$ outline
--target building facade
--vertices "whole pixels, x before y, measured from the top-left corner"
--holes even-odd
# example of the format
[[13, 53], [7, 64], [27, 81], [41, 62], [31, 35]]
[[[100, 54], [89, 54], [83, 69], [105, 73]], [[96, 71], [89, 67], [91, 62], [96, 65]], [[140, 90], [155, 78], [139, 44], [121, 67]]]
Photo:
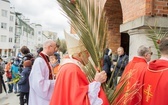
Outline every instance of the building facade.
[[14, 8], [10, 7], [10, 2], [7, 0], [1, 0], [0, 3], [0, 26], [1, 24], [0, 31], [0, 55], [3, 56], [10, 56], [14, 53], [13, 49], [14, 49], [15, 31], [15, 15]]
[[22, 46], [28, 46], [28, 47], [32, 53], [34, 53], [34, 49], [35, 41], [34, 42], [35, 36], [34, 31], [35, 29], [30, 25], [29, 20], [24, 18], [21, 13], [16, 12], [15, 14], [16, 14], [15, 30], [16, 31], [15, 36], [15, 46], [14, 44], [15, 48], [15, 53], [17, 54]]
[[57, 36], [57, 33], [49, 31], [44, 31], [43, 33], [42, 26], [42, 25], [34, 23], [30, 23], [30, 19], [25, 18], [22, 14], [23, 13], [15, 12], [15, 11], [14, 7], [10, 7], [10, 1], [6, 0], [1, 0], [0, 3], [0, 26], [1, 24], [0, 31], [0, 56], [4, 56], [6, 57], [13, 56], [17, 56], [17, 55], [19, 52], [21, 47], [23, 46], [27, 46], [30, 50], [31, 53], [36, 54], [39, 47], [42, 47], [42, 45], [47, 39], [51, 39], [56, 40]]

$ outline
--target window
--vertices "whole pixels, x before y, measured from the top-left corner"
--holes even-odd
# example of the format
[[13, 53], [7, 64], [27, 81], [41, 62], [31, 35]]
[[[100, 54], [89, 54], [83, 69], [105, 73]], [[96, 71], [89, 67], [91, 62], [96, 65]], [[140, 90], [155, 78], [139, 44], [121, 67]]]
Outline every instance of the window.
[[15, 39], [15, 43], [20, 43], [20, 38], [18, 37], [16, 38]]
[[3, 10], [3, 8], [1, 13], [3, 14], [0, 14], [4, 17], [7, 17], [7, 10]]
[[7, 27], [7, 23], [1, 23], [1, 28], [6, 29]]
[[10, 21], [13, 21], [13, 16], [10, 16]]
[[12, 32], [13, 32], [13, 27], [9, 27], [9, 31]]
[[6, 42], [6, 36], [5, 35], [1, 35], [1, 37], [0, 41], [2, 42]]
[[12, 42], [12, 38], [9, 38], [9, 42]]

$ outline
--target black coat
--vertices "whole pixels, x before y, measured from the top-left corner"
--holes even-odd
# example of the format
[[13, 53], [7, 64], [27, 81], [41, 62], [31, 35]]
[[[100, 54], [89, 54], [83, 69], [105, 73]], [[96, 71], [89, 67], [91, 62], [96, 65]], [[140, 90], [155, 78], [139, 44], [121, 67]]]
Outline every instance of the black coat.
[[4, 70], [1, 64], [0, 65], [0, 93], [2, 93], [2, 88], [3, 78]]
[[0, 93], [2, 93], [2, 75], [0, 75]]
[[103, 66], [103, 70], [107, 73], [111, 73], [110, 69], [111, 67], [111, 60], [110, 56], [106, 55], [104, 55]]
[[23, 69], [23, 70], [21, 74], [21, 78], [18, 83], [18, 84], [20, 88], [20, 92], [29, 92], [29, 76], [31, 69], [30, 67], [26, 67], [24, 68]]
[[128, 55], [124, 54], [123, 55], [119, 56], [121, 57], [117, 56], [117, 60], [114, 60], [118, 62], [117, 63], [116, 68], [115, 68], [115, 64], [114, 66], [112, 63], [111, 68], [113, 68], [117, 69], [115, 71], [114, 75], [115, 77], [118, 73], [119, 76], [121, 76], [125, 68], [128, 63], [128, 59], [129, 59]]

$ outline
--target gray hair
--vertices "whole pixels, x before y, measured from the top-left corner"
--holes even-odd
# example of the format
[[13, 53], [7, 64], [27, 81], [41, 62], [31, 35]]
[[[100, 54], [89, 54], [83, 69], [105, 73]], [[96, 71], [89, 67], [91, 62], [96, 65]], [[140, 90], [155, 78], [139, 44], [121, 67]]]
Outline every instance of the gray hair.
[[143, 56], [147, 53], [150, 52], [150, 47], [149, 47], [142, 45], [138, 48], [137, 54], [139, 55], [137, 56]]
[[165, 54], [168, 55], [168, 36], [166, 36], [162, 38], [159, 45], [159, 49], [161, 53], [161, 54]]

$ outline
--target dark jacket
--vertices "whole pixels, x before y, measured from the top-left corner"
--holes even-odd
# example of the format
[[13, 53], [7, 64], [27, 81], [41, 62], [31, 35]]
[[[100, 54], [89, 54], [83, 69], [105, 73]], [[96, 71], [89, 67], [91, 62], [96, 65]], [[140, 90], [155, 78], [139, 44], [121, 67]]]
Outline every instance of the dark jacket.
[[29, 92], [29, 76], [31, 69], [31, 67], [26, 67], [24, 68], [23, 69], [23, 70], [21, 74], [21, 78], [18, 83], [18, 84], [20, 88], [20, 92]]
[[103, 66], [103, 70], [107, 73], [111, 73], [110, 69], [111, 65], [111, 61], [110, 56], [106, 55], [104, 55]]
[[1, 65], [0, 63], [0, 93], [2, 93], [2, 86], [3, 78], [4, 70], [2, 66]]
[[113, 64], [111, 67], [116, 69], [114, 75], [114, 76], [118, 75], [121, 76], [125, 68], [128, 63], [128, 59], [129, 59], [128, 55], [124, 54], [120, 56], [118, 56], [116, 62], [117, 60], [117, 63], [116, 68]]
[[0, 95], [2, 92], [2, 79], [3, 79], [2, 75], [0, 75]]
[[103, 61], [103, 68], [102, 68], [107, 74], [111, 74], [110, 67], [111, 69], [111, 55], [109, 53], [110, 50], [107, 48], [105, 50]]

